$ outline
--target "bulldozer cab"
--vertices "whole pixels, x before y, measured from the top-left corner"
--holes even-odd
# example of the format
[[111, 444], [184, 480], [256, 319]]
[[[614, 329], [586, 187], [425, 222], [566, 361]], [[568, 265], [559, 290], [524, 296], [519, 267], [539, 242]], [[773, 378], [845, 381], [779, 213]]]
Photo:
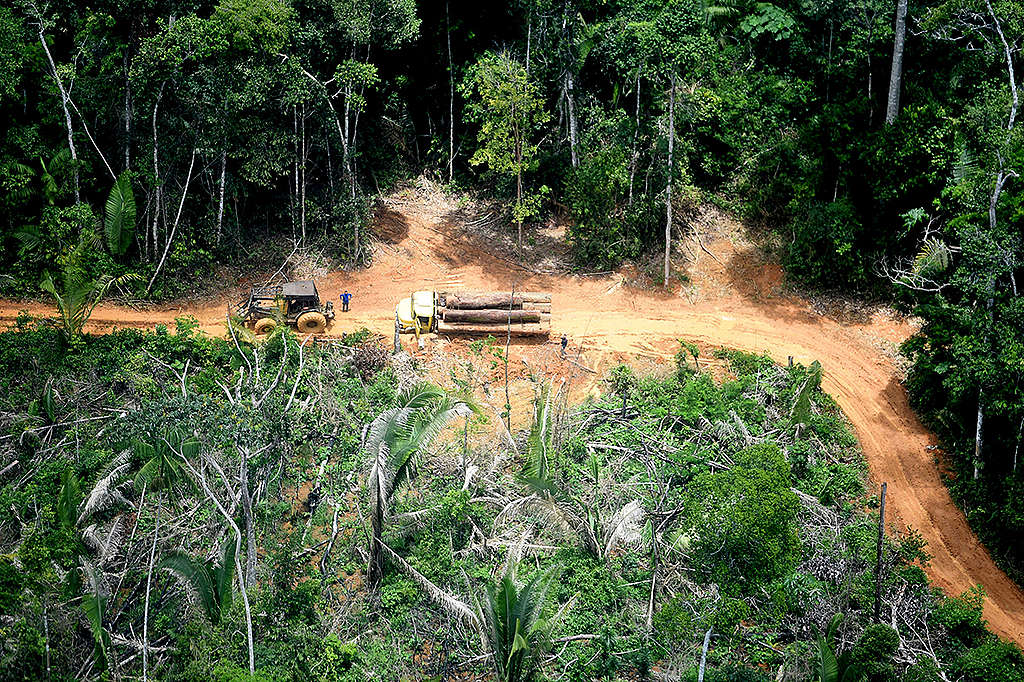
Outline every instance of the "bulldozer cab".
[[397, 318], [402, 332], [427, 333], [433, 329], [435, 322], [436, 294], [432, 291], [419, 291], [413, 293], [410, 297], [402, 299], [396, 307]]
[[312, 280], [286, 282], [281, 285], [281, 295], [287, 316], [296, 315], [307, 310], [317, 309], [320, 305], [320, 299], [315, 284]]

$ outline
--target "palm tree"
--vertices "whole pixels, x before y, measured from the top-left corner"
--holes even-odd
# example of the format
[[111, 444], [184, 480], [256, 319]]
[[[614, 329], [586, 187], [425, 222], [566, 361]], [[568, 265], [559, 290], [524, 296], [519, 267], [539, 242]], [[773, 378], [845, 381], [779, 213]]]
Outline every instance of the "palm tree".
[[408, 388], [399, 395], [397, 405], [378, 416], [363, 432], [363, 447], [370, 457], [371, 467], [367, 483], [370, 492], [372, 537], [371, 543], [368, 581], [371, 587], [378, 585], [383, 575], [383, 527], [387, 520], [393, 496], [398, 487], [413, 476], [417, 454], [426, 449], [448, 423], [461, 416], [468, 416], [473, 409], [467, 400], [454, 398], [435, 385], [423, 382]]
[[725, 41], [725, 34], [729, 27], [745, 10], [749, 10], [749, 4], [743, 0], [720, 0], [716, 3], [703, 0], [702, 5], [704, 20], [710, 31], [723, 45]]
[[[635, 544], [641, 539], [644, 522], [648, 514], [638, 499], [630, 502], [606, 519], [602, 519], [599, 506], [573, 495], [561, 485], [550, 459], [554, 438], [553, 433], [550, 389], [544, 384], [539, 387], [534, 400], [534, 418], [527, 444], [526, 463], [520, 477], [525, 489], [525, 495], [512, 501], [500, 513], [494, 524], [503, 524], [517, 517], [528, 515], [544, 527], [560, 535], [575, 538], [586, 552], [599, 559], [606, 558], [615, 547], [621, 544]], [[595, 487], [598, 483], [599, 467], [595, 458], [591, 463]]]
[[216, 625], [224, 612], [230, 609], [232, 598], [232, 584], [235, 568], [235, 552], [236, 546], [234, 538], [228, 538], [223, 545], [220, 563], [194, 559], [184, 551], [178, 550], [168, 553], [160, 563], [159, 568], [168, 570], [184, 583], [189, 584], [197, 596], [199, 604], [204, 614], [211, 623]]
[[148, 678], [148, 620], [153, 571], [160, 528], [163, 499], [162, 493], [174, 491], [181, 483], [186, 481], [184, 461], [195, 457], [199, 449], [199, 442], [193, 438], [186, 438], [180, 430], [174, 429], [166, 436], [153, 442], [136, 441], [132, 442], [132, 452], [144, 462], [134, 478], [134, 485], [143, 498], [147, 492], [157, 493], [157, 513], [148, 566], [143, 617], [143, 681]]
[[131, 443], [131, 448], [135, 456], [143, 462], [134, 479], [134, 485], [140, 493], [146, 490], [150, 492], [170, 491], [187, 480], [184, 464], [184, 458], [195, 458], [199, 449], [199, 442], [194, 438], [187, 438], [179, 429], [173, 429], [165, 437], [149, 441], [136, 440]]
[[94, 279], [89, 279], [84, 269], [78, 266], [85, 251], [95, 239], [84, 234], [70, 256], [68, 265], [61, 276], [60, 290], [49, 272], [45, 272], [39, 287], [54, 298], [60, 318], [62, 328], [69, 341], [74, 342], [80, 338], [84, 327], [95, 308], [113, 286], [117, 286], [142, 279], [138, 275], [129, 273], [116, 278], [105, 273]]
[[498, 679], [504, 682], [519, 682], [530, 680], [537, 668], [540, 657], [547, 645], [550, 622], [540, 618], [546, 599], [547, 591], [557, 572], [557, 567], [552, 567], [545, 571], [537, 573], [520, 588], [516, 584], [512, 573], [506, 573], [501, 582], [486, 592], [486, 602], [478, 607], [486, 641], [491, 651]]

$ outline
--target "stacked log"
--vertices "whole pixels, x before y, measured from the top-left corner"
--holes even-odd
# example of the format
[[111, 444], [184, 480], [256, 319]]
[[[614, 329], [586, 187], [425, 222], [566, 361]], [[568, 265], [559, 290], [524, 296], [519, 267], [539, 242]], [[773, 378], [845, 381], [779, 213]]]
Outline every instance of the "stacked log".
[[511, 330], [512, 334], [547, 334], [550, 327], [551, 294], [542, 292], [438, 292], [438, 330], [442, 332], [492, 333], [496, 334]]
[[442, 314], [442, 318], [445, 322], [460, 323], [475, 323], [496, 324], [509, 322], [514, 323], [540, 322], [541, 315], [540, 311], [534, 311], [518, 309], [507, 310], [489, 309], [481, 309], [469, 310], [444, 308]]
[[460, 295], [458, 294], [446, 295], [444, 304], [446, 308], [451, 309], [475, 310], [486, 309], [522, 309], [524, 301], [522, 295], [514, 295], [495, 293], [491, 294]]

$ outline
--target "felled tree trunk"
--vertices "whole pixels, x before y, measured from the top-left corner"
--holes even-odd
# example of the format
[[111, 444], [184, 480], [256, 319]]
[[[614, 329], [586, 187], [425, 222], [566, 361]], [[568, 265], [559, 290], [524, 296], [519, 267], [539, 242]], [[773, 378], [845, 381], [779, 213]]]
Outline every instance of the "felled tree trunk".
[[443, 313], [444, 321], [450, 323], [467, 323], [500, 324], [509, 322], [514, 323], [533, 323], [540, 322], [541, 313], [539, 311], [521, 310], [459, 310], [445, 309]]
[[513, 296], [501, 293], [466, 295], [450, 295], [445, 298], [445, 307], [449, 309], [502, 309], [507, 311], [509, 307], [516, 308], [522, 308], [524, 301], [523, 297], [517, 294]]

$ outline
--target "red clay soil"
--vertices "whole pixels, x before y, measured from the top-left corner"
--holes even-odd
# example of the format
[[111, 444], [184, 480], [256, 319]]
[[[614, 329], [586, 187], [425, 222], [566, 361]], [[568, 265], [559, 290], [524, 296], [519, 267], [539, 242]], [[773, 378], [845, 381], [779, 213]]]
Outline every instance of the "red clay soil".
[[[713, 257], [694, 245], [688, 284], [671, 292], [633, 287], [628, 270], [604, 276], [540, 275], [494, 253], [489, 238], [468, 232], [434, 205], [411, 203], [379, 213], [375, 231], [381, 242], [372, 267], [352, 272], [336, 272], [317, 282], [322, 295], [335, 299], [344, 288], [353, 293], [352, 312], [339, 315], [328, 334], [336, 335], [365, 326], [390, 338], [396, 301], [413, 291], [424, 289], [516, 289], [552, 292], [552, 335], [548, 345], [567, 333], [573, 349], [581, 348], [588, 366], [602, 368], [625, 357], [667, 362], [678, 347], [676, 339], [767, 354], [783, 363], [790, 356], [805, 365], [818, 359], [825, 369], [824, 389], [833, 395], [855, 428], [875, 483], [888, 482], [889, 521], [894, 528], [919, 530], [933, 556], [926, 572], [945, 593], [956, 595], [979, 583], [987, 593], [983, 612], [992, 630], [1005, 639], [1024, 644], [1024, 592], [999, 569], [971, 530], [941, 480], [933, 456], [936, 441], [912, 411], [892, 358], [891, 347], [914, 332], [914, 325], [877, 312], [858, 316], [818, 314], [806, 300], [782, 293], [779, 266], [764, 262], [756, 249], [725, 238], [706, 244]], [[150, 327], [185, 314], [195, 316], [206, 333], [222, 334], [227, 300], [216, 304], [136, 309], [104, 304], [95, 310], [88, 328], [94, 332], [115, 327]], [[0, 321], [12, 321], [22, 309], [34, 316], [52, 316], [52, 307], [0, 301]]]

